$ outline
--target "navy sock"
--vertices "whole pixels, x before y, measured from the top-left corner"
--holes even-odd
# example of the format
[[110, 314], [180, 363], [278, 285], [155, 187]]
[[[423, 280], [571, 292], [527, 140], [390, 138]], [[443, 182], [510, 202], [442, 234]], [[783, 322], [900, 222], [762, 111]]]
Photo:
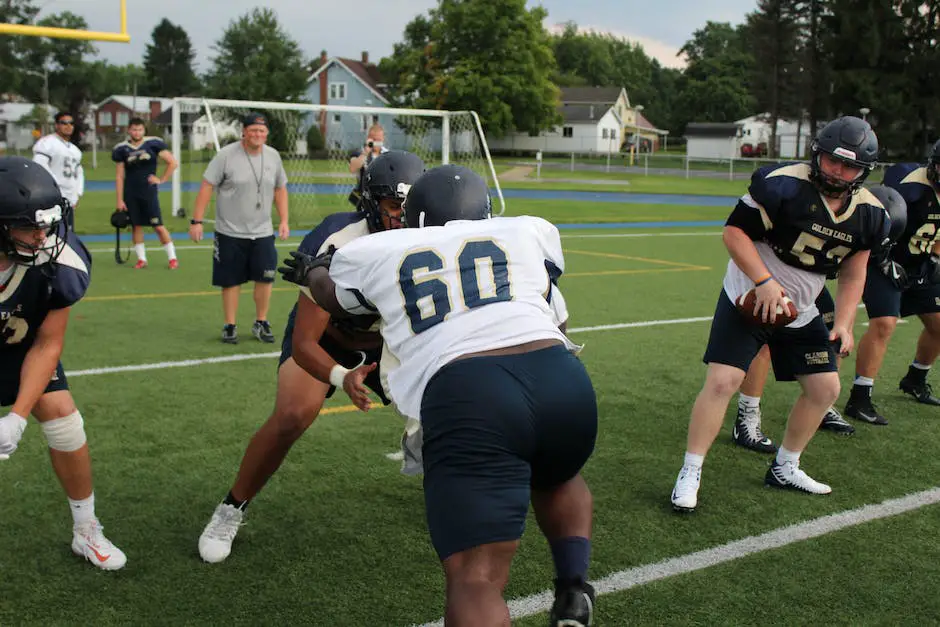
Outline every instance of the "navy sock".
[[591, 543], [588, 538], [577, 536], [573, 536], [551, 541], [550, 546], [556, 571], [556, 577], [560, 580], [577, 580], [586, 581], [588, 568], [590, 560]]

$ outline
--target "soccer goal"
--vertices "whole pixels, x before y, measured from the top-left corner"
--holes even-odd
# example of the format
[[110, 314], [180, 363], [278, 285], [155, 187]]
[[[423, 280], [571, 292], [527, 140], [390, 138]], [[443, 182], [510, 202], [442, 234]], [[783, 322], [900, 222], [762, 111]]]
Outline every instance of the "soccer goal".
[[[174, 215], [190, 215], [207, 164], [220, 148], [241, 138], [241, 119], [247, 112], [261, 112], [267, 117], [269, 128], [268, 144], [279, 150], [289, 179], [291, 228], [311, 228], [331, 213], [353, 210], [349, 195], [355, 190], [357, 179], [349, 170], [349, 160], [363, 148], [369, 127], [379, 123], [385, 131], [385, 147], [410, 151], [419, 155], [429, 167], [451, 163], [467, 166], [485, 178], [493, 195], [494, 215], [505, 212], [505, 203], [478, 116], [474, 111], [449, 111], [186, 98], [175, 98], [172, 110], [172, 150], [180, 165], [173, 177], [172, 192]], [[210, 206], [206, 218], [214, 218], [214, 207]]]

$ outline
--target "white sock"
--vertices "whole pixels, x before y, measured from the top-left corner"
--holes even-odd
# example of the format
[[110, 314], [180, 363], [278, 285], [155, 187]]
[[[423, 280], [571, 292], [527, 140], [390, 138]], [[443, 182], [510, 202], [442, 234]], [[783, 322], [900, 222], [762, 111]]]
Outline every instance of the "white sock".
[[135, 252], [138, 259], [145, 262], [147, 261], [145, 245], [144, 243], [138, 243], [134, 245]]
[[687, 466], [691, 466], [697, 468], [702, 468], [704, 460], [704, 456], [685, 452], [684, 465]]
[[78, 525], [95, 520], [94, 493], [85, 499], [79, 500], [68, 499], [73, 519], [74, 524]]
[[794, 452], [787, 449], [780, 445], [776, 458], [777, 464], [783, 464], [788, 462], [798, 466], [801, 453], [799, 452]]
[[167, 254], [169, 260], [173, 260], [177, 258], [174, 243], [171, 241], [163, 246]]
[[739, 407], [744, 408], [759, 408], [760, 404], [760, 396], [749, 396], [739, 392], [738, 403]]
[[911, 365], [914, 368], [920, 370], [929, 370], [931, 367], [931, 365], [927, 365], [921, 364], [915, 360], [914, 360]]
[[854, 385], [872, 387], [874, 382], [873, 378], [864, 377], [860, 375], [856, 375], [853, 383]]

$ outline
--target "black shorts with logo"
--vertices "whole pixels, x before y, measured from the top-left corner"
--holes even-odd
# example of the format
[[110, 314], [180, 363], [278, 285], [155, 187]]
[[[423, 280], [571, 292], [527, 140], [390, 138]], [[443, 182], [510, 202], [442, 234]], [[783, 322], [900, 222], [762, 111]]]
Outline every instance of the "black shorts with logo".
[[[4, 363], [0, 371], [0, 406], [9, 406], [15, 403], [20, 388], [20, 374], [26, 353], [9, 355], [5, 353], [0, 353], [0, 359]], [[68, 382], [61, 362], [59, 362], [53, 375], [45, 389], [43, 394], [69, 389]]]
[[251, 281], [265, 283], [274, 283], [278, 261], [274, 235], [253, 239], [232, 237], [216, 232], [214, 241], [212, 285], [223, 288], [236, 286]]
[[133, 226], [159, 226], [163, 224], [158, 191], [156, 186], [149, 186], [145, 189], [130, 193], [125, 190], [124, 201], [128, 211], [130, 221]]
[[863, 301], [870, 319], [881, 317], [903, 317], [940, 312], [940, 284], [925, 283], [915, 284], [903, 290], [897, 289], [887, 277], [875, 267], [869, 266], [863, 296]]

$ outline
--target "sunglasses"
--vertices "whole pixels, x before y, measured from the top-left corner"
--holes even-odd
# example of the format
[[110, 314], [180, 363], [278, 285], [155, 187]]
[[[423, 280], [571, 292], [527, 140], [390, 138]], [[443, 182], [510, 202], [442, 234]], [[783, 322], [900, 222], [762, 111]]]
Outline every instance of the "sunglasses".
[[74, 125], [74, 121], [72, 120], [60, 120], [56, 123], [58, 124], [65, 125]]

